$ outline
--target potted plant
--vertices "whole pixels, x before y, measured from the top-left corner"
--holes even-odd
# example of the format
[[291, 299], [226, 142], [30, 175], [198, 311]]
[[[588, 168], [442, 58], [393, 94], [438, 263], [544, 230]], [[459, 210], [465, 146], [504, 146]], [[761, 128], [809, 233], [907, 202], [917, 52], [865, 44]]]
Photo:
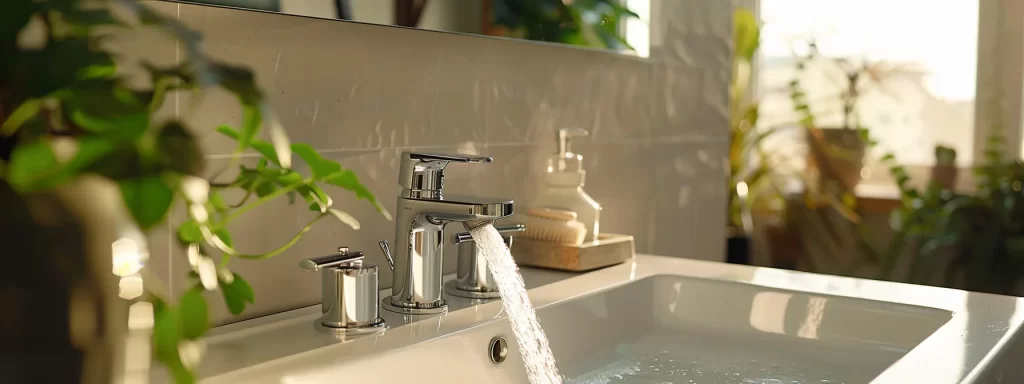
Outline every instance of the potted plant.
[[[901, 69], [883, 62], [845, 58], [831, 58], [822, 56], [816, 43], [812, 41], [807, 46], [807, 53], [796, 60], [796, 77], [790, 83], [791, 96], [801, 122], [807, 130], [807, 145], [810, 150], [807, 166], [817, 172], [818, 183], [809, 186], [828, 194], [850, 193], [862, 179], [862, 171], [866, 149], [878, 143], [869, 142], [866, 136], [867, 129], [859, 119], [859, 108], [863, 95], [875, 88], [885, 91], [886, 82], [903, 73]], [[821, 126], [820, 119], [814, 120], [804, 80], [808, 69], [825, 62], [824, 74], [831, 78], [839, 89], [834, 98], [840, 107], [841, 123], [837, 126]], [[897, 99], [893, 93], [886, 92], [892, 99]]]
[[939, 145], [935, 147], [935, 164], [931, 171], [931, 181], [936, 183], [943, 188], [951, 190], [955, 189], [958, 172], [956, 164], [956, 152], [953, 148], [946, 146]]
[[[1024, 274], [1024, 202], [1024, 162], [1018, 159], [1005, 159], [1003, 138], [997, 133], [988, 139], [983, 165], [975, 169], [977, 183], [973, 194], [960, 194], [951, 189], [948, 175], [935, 171], [927, 189], [921, 191], [907, 186], [905, 173], [899, 165], [891, 167], [900, 187], [903, 203], [900, 209], [894, 211], [890, 220], [894, 236], [883, 259], [882, 278], [922, 284], [931, 284], [982, 292], [1005, 294], [1021, 294], [1019, 287]], [[939, 145], [936, 149], [936, 169], [950, 165], [955, 157], [955, 151]], [[892, 162], [892, 154], [883, 159]]]
[[[734, 13], [733, 67], [730, 88], [729, 172], [726, 179], [727, 201], [727, 262], [741, 264], [753, 264], [753, 254], [756, 247], [768, 248], [768, 265], [795, 269], [801, 261], [802, 249], [799, 233], [789, 206], [785, 186], [788, 181], [803, 178], [803, 173], [787, 167], [794, 159], [781, 151], [770, 151], [765, 144], [770, 138], [788, 128], [791, 124], [776, 125], [768, 127], [758, 126], [760, 114], [759, 102], [750, 91], [753, 65], [760, 43], [760, 27], [757, 18], [750, 10], [739, 8]], [[764, 234], [764, 241], [755, 242], [754, 233]]]
[[[1001, 135], [995, 134], [987, 141], [984, 164], [974, 170], [977, 181], [975, 193], [966, 195], [951, 194], [941, 205], [941, 214], [937, 216], [935, 229], [923, 243], [916, 257], [921, 260], [920, 265], [932, 273], [943, 272], [942, 284], [952, 287], [981, 292], [1018, 295], [1022, 293], [1019, 286], [1024, 275], [1024, 190], [1024, 162], [1019, 159], [1007, 159], [1003, 149], [1005, 144]], [[951, 252], [951, 257], [943, 258], [943, 251]]]
[[752, 242], [751, 236], [754, 231], [753, 210], [762, 210], [771, 215], [779, 210], [777, 203], [783, 200], [775, 193], [773, 166], [761, 143], [778, 130], [758, 128], [759, 104], [749, 92], [752, 76], [753, 64], [760, 42], [760, 28], [755, 15], [748, 9], [738, 8], [733, 15], [734, 31], [732, 73], [729, 91], [730, 103], [729, 150], [729, 171], [726, 178], [727, 202], [727, 247], [726, 262], [738, 264], [751, 264]]
[[[343, 188], [386, 212], [353, 172], [318, 154], [310, 145], [290, 143], [249, 70], [215, 60], [204, 53], [198, 33], [136, 1], [7, 0], [0, 18], [0, 195], [2, 243], [15, 245], [11, 260], [37, 273], [32, 280], [15, 275], [3, 282], [12, 294], [0, 297], [5, 316], [19, 321], [0, 322], [0, 333], [7, 335], [52, 333], [48, 337], [4, 345], [16, 358], [6, 376], [41, 382], [107, 382], [132, 375], [145, 380], [145, 372], [126, 372], [125, 355], [148, 362], [150, 353], [182, 383], [195, 381], [192, 371], [201, 355], [201, 339], [209, 327], [205, 291], [219, 291], [231, 313], [240, 313], [256, 296], [244, 278], [231, 270], [231, 259], [267, 259], [287, 251], [316, 223], [328, 217], [357, 229], [356, 219], [333, 206], [327, 186]], [[212, 131], [214, 127], [190, 127], [188, 116], [161, 117], [156, 112], [172, 92], [188, 92], [198, 96], [216, 86], [231, 92], [238, 100], [243, 118], [240, 127], [219, 126], [216, 130], [237, 142], [229, 167], [208, 175], [194, 131]], [[275, 249], [255, 252], [233, 242], [229, 225], [267, 202], [288, 196], [297, 197], [309, 204], [310, 220], [290, 241]], [[172, 207], [180, 206], [189, 216], [174, 232], [191, 265], [186, 290], [180, 294], [160, 288], [167, 286], [144, 268], [147, 252], [145, 231], [161, 226]], [[180, 62], [167, 68], [143, 62], [126, 62], [104, 44], [114, 33], [130, 33], [141, 28], [155, 28], [178, 40], [183, 56]], [[148, 86], [132, 88], [122, 68], [136, 67], [150, 79]], [[293, 155], [305, 162], [310, 172], [301, 174], [292, 167]], [[254, 164], [240, 161], [243, 151], [257, 154]], [[30, 351], [53, 347], [54, 354], [39, 355]], [[228, 201], [230, 195], [245, 195], [237, 201]], [[32, 316], [48, 319], [37, 324]], [[271, 141], [258, 138], [265, 131]]]
[[[933, 174], [926, 188], [920, 189], [912, 186], [907, 170], [896, 161], [895, 153], [889, 152], [880, 158], [881, 164], [887, 166], [899, 192], [900, 206], [890, 214], [889, 223], [893, 233], [893, 237], [884, 253], [878, 253], [869, 248], [864, 249], [876, 256], [870, 259], [877, 261], [879, 265], [879, 278], [923, 284], [933, 283], [928, 273], [922, 273], [920, 253], [921, 246], [939, 230], [944, 213], [943, 207], [954, 195], [948, 179], [945, 173]], [[955, 150], [939, 145], [935, 149], [936, 167], [951, 166], [956, 155]]]

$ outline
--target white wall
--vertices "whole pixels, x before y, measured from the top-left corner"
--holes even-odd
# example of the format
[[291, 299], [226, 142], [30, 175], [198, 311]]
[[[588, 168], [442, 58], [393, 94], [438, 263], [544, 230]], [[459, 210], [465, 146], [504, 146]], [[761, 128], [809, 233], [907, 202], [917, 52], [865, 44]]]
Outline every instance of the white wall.
[[[664, 41], [648, 60], [605, 52], [506, 40], [200, 6], [158, 2], [157, 8], [204, 32], [206, 49], [219, 58], [252, 67], [294, 142], [306, 142], [351, 169], [390, 208], [397, 194], [397, 157], [402, 151], [467, 152], [494, 156], [494, 164], [450, 166], [445, 187], [452, 193], [515, 198], [517, 211], [524, 212], [539, 187], [547, 156], [555, 150], [554, 131], [564, 126], [590, 129], [591, 136], [573, 147], [585, 156], [588, 192], [603, 205], [602, 231], [635, 235], [637, 252], [721, 261], [724, 251], [724, 170], [727, 142], [727, 97], [731, 8], [728, 2], [705, 0], [670, 0], [659, 5], [661, 25], [651, 25]], [[242, 317], [232, 318], [221, 305], [213, 305], [212, 315], [216, 322], [227, 322], [314, 304], [320, 297], [319, 275], [298, 269], [298, 260], [330, 253], [342, 244], [367, 253], [371, 262], [385, 265], [375, 242], [394, 238], [394, 225], [343, 190], [334, 190], [335, 206], [351, 213], [363, 223], [359, 232], [328, 221], [314, 228], [295, 248], [273, 259], [257, 262], [233, 261], [231, 267], [254, 285], [257, 300]], [[236, 246], [247, 252], [265, 251], [284, 243], [311, 215], [304, 204], [289, 205], [283, 201], [259, 209], [232, 229]], [[240, 114], [235, 100], [220, 91], [209, 94], [189, 121], [201, 138], [211, 169], [224, 166], [233, 144], [211, 131], [218, 123], [238, 124]], [[168, 229], [151, 235], [152, 258], [149, 267], [176, 291], [184, 288], [188, 264]], [[174, 43], [141, 38], [133, 49], [159, 63], [172, 63], [178, 54]], [[446, 270], [454, 271], [454, 248], [446, 250]], [[391, 274], [381, 271], [382, 287], [390, 286]], [[220, 297], [211, 293], [211, 302], [221, 303]], [[179, 99], [182, 114], [189, 103]]]

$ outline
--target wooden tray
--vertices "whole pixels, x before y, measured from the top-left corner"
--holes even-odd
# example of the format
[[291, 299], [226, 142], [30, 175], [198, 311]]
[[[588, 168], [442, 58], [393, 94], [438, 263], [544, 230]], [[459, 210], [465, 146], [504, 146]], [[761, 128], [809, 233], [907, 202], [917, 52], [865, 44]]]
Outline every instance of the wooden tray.
[[597, 240], [586, 242], [578, 246], [557, 244], [520, 237], [516, 237], [513, 242], [511, 252], [516, 262], [520, 265], [541, 267], [576, 272], [581, 272], [618, 264], [631, 259], [634, 255], [634, 241], [632, 236], [615, 234], [600, 234]]

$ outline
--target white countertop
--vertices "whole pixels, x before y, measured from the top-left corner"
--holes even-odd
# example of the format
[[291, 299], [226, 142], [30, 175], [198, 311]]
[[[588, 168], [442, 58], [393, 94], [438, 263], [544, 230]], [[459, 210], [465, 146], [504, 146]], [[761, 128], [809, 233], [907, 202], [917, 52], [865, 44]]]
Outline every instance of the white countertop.
[[[532, 301], [537, 308], [648, 276], [666, 274], [738, 282], [789, 290], [866, 299], [944, 309], [953, 313], [951, 320], [880, 376], [873, 383], [955, 383], [1024, 382], [1021, 369], [1004, 361], [1006, 356], [1024, 356], [1024, 342], [1018, 342], [1017, 335], [1024, 317], [1024, 302], [1019, 298], [924, 286], [821, 275], [807, 273], [647, 255], [638, 255], [633, 261], [588, 273], [578, 274], [530, 268], [521, 268]], [[402, 347], [461, 331], [502, 317], [500, 301], [475, 306], [468, 299], [446, 298], [453, 309], [443, 316], [412, 317], [381, 311], [390, 328], [384, 334], [367, 336], [346, 341], [313, 331], [313, 323], [320, 315], [319, 305], [214, 328], [208, 341], [208, 351], [199, 375], [213, 382], [235, 382], [244, 378], [338, 362], [345, 359]]]

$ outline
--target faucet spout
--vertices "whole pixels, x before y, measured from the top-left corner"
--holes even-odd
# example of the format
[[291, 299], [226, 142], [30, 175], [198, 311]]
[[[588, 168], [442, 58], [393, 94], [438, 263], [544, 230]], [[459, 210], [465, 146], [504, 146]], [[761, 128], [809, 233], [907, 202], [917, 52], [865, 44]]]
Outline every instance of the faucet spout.
[[494, 220], [480, 219], [482, 220], [476, 220], [464, 221], [463, 224], [464, 228], [468, 231], [472, 231], [475, 229], [488, 225], [492, 225], [494, 222]]

